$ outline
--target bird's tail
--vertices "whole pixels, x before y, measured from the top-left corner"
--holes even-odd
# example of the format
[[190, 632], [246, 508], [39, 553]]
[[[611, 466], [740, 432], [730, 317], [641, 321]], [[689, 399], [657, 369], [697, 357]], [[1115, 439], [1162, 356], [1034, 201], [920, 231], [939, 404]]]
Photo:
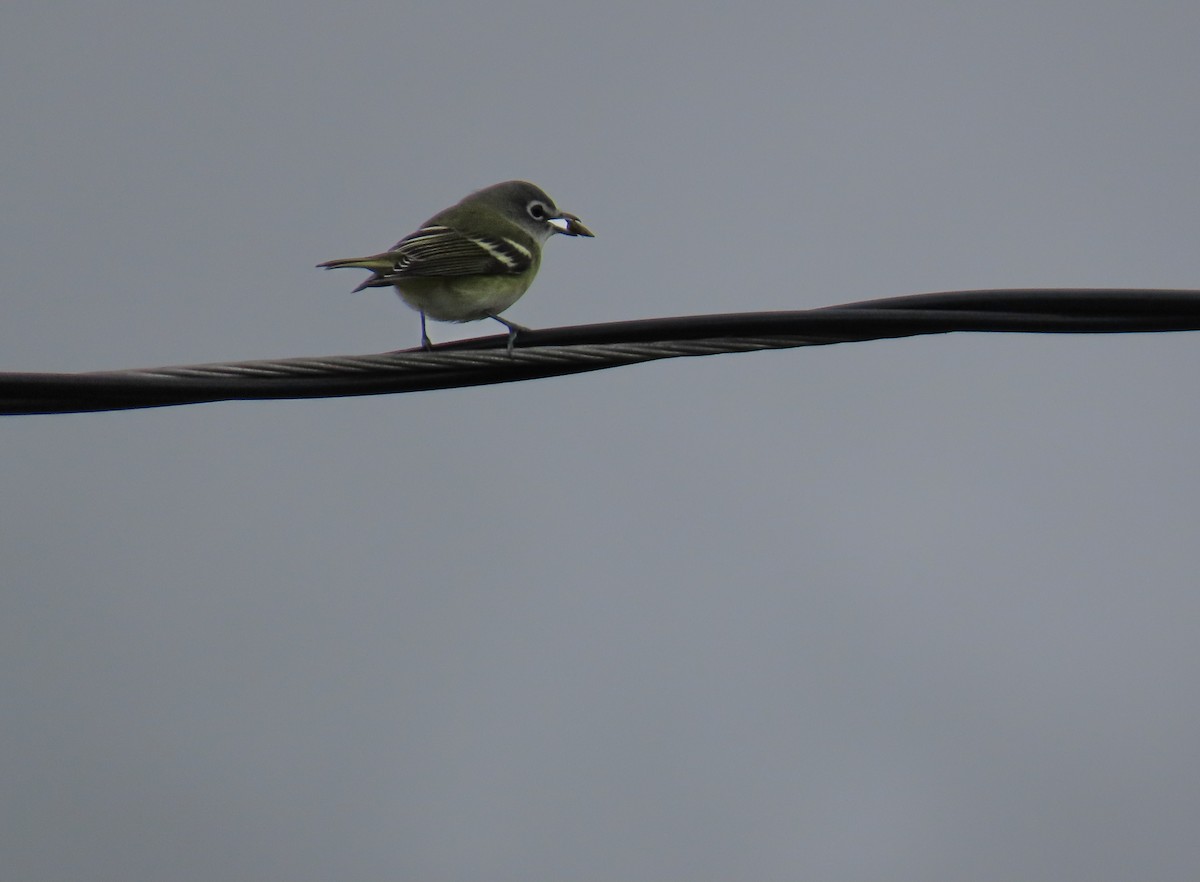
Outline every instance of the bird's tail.
[[366, 269], [372, 271], [374, 275], [354, 289], [355, 292], [389, 283], [381, 283], [380, 278], [394, 268], [394, 256], [385, 251], [384, 253], [363, 257], [332, 260], [318, 264], [318, 268], [332, 269], [345, 267]]

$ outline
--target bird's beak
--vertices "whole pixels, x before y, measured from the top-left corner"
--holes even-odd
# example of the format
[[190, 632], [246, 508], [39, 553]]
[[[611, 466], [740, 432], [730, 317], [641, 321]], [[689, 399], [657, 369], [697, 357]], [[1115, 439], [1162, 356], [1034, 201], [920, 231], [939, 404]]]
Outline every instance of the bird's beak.
[[565, 235], [574, 236], [594, 237], [594, 235], [580, 220], [577, 216], [566, 212], [562, 212], [554, 218], [565, 221], [565, 225], [561, 227], [557, 225], [552, 225], [557, 232]]

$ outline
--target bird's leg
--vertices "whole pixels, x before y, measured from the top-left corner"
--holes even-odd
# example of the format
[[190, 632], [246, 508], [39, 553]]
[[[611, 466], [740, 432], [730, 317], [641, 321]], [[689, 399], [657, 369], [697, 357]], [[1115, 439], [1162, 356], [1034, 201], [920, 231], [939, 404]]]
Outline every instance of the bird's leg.
[[494, 313], [488, 313], [488, 316], [508, 327], [507, 351], [511, 356], [518, 331], [528, 331], [528, 328], [505, 319]]
[[432, 344], [426, 332], [426, 317], [424, 311], [420, 310], [421, 331], [422, 341], [422, 347], [427, 351], [432, 351]]

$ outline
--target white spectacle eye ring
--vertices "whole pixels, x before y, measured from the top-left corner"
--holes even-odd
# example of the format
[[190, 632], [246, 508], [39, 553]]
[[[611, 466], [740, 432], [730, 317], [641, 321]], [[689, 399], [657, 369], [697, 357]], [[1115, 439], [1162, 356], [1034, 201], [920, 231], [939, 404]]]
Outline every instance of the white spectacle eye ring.
[[550, 212], [547, 206], [542, 202], [538, 200], [529, 202], [526, 208], [527, 212], [532, 219], [539, 221], [544, 221], [548, 219]]

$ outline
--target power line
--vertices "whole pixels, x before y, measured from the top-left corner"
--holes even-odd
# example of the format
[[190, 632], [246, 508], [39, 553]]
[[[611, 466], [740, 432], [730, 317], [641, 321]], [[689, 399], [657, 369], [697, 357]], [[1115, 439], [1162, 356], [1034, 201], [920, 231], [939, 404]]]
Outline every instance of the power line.
[[1114, 333], [1200, 330], [1200, 291], [1151, 289], [1008, 289], [904, 296], [801, 311], [732, 314], [666, 318], [522, 331], [512, 352], [506, 351], [506, 334], [444, 344], [429, 352], [418, 349], [372, 355], [294, 358], [85, 373], [0, 373], [0, 414], [44, 414], [144, 408], [226, 400], [298, 399], [386, 394], [501, 383], [578, 373], [658, 359], [895, 338], [957, 331], [1049, 333]]

